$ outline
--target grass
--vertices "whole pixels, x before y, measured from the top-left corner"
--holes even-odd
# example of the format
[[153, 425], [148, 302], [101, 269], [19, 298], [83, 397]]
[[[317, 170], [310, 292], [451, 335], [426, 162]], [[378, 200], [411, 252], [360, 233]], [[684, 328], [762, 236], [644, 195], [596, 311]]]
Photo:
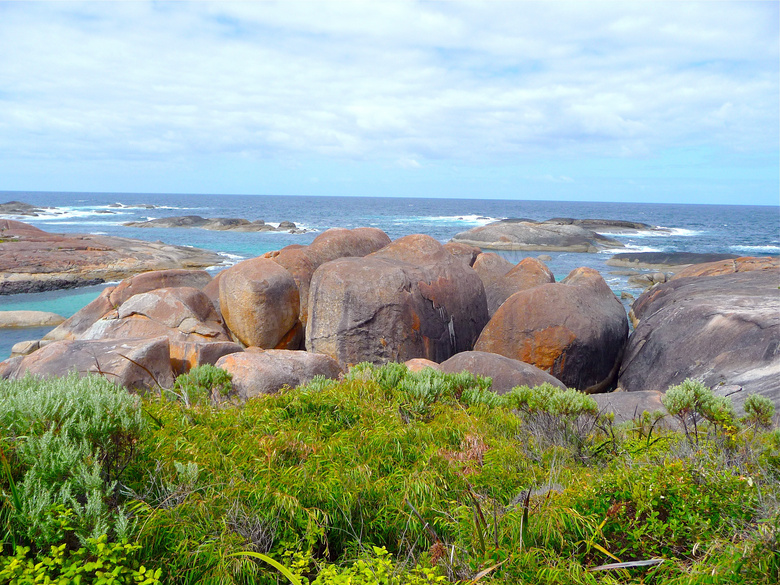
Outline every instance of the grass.
[[[175, 398], [149, 396], [136, 404], [145, 421], [129, 458], [105, 476], [107, 517], [122, 518], [136, 546], [122, 557], [130, 575], [152, 567], [164, 583], [527, 583], [776, 583], [780, 578], [780, 431], [766, 428], [766, 405], [749, 421], [729, 416], [725, 404], [708, 402], [706, 388], [671, 393], [688, 433], [664, 430], [649, 416], [619, 428], [596, 411], [585, 396], [548, 387], [518, 389], [500, 398], [487, 390], [487, 381], [465, 374], [413, 373], [394, 363], [379, 369], [362, 363], [340, 381], [316, 379], [308, 385], [234, 405], [225, 378], [212, 370], [180, 381]], [[11, 519], [28, 470], [17, 454], [27, 440], [3, 428], [4, 461], [2, 518]], [[25, 546], [29, 558], [47, 558], [47, 543], [38, 543], [17, 526], [6, 522], [6, 561]], [[79, 531], [78, 516], [62, 530]], [[109, 540], [119, 540], [116, 530], [109, 526]], [[281, 564], [289, 574], [278, 571], [268, 559]]]

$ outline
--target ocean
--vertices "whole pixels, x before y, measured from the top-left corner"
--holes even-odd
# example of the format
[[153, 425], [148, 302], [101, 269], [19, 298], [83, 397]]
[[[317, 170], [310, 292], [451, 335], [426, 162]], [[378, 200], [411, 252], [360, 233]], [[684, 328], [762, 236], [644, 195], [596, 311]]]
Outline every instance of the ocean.
[[[559, 280], [581, 265], [598, 269], [614, 292], [638, 296], [643, 291], [628, 283], [628, 276], [605, 264], [613, 254], [624, 252], [704, 252], [760, 256], [780, 254], [780, 206], [742, 206], [628, 203], [379, 197], [311, 197], [301, 196], [22, 192], [0, 192], [0, 203], [14, 200], [52, 208], [40, 216], [0, 216], [23, 221], [50, 232], [104, 234], [210, 249], [223, 255], [227, 265], [293, 244], [308, 244], [321, 232], [332, 227], [378, 227], [393, 239], [413, 233], [427, 234], [444, 243], [458, 233], [499, 219], [521, 217], [540, 221], [556, 217], [614, 219], [642, 222], [667, 228], [666, 232], [639, 234], [610, 234], [626, 246], [593, 254], [553, 252], [547, 264]], [[291, 221], [307, 233], [210, 231], [196, 228], [129, 228], [122, 223], [183, 215], [261, 219], [270, 224]], [[48, 310], [69, 317], [97, 296], [106, 285], [60, 291], [0, 296], [0, 310]], [[14, 342], [42, 337], [49, 328], [0, 329], [0, 359], [6, 359]], [[542, 252], [500, 252], [515, 264], [527, 256], [538, 256]], [[214, 274], [225, 266], [212, 269]]]

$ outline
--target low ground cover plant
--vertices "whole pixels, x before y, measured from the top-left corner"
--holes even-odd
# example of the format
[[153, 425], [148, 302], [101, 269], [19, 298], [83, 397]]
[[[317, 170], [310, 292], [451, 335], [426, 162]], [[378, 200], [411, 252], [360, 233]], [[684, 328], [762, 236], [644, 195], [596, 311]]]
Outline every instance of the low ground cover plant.
[[[33, 583], [36, 564], [57, 578], [91, 562], [92, 573], [80, 575], [81, 582], [385, 584], [473, 583], [775, 583], [780, 579], [780, 432], [771, 429], [771, 403], [752, 398], [743, 418], [699, 383], [689, 380], [667, 394], [667, 406], [682, 430], [677, 431], [650, 414], [620, 428], [599, 411], [589, 396], [548, 386], [516, 389], [501, 397], [489, 391], [490, 381], [467, 374], [413, 373], [400, 364], [358, 364], [340, 381], [317, 378], [307, 385], [240, 403], [231, 402], [230, 379], [216, 369], [194, 370], [161, 396], [134, 397], [97, 378], [12, 382], [0, 384], [0, 418], [3, 444], [2, 515], [5, 554], [0, 560], [0, 581]], [[54, 407], [22, 415], [15, 402], [32, 403], [33, 388], [51, 388], [52, 397], [74, 391], [104, 398], [68, 399], [60, 403], [92, 404], [80, 418]], [[46, 435], [77, 445], [70, 461], [82, 461], [43, 479], [35, 467]], [[48, 507], [36, 508], [26, 482], [47, 486]], [[39, 529], [22, 520], [35, 512]], [[117, 580], [106, 581], [105, 565]]]

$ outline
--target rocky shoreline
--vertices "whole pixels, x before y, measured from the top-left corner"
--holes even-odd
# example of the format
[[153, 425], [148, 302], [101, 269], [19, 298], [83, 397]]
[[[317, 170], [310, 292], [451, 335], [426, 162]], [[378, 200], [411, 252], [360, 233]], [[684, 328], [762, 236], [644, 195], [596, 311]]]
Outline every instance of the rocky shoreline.
[[224, 258], [215, 252], [194, 248], [100, 235], [70, 234], [52, 234], [21, 222], [10, 220], [0, 220], [0, 294], [16, 294], [85, 286], [124, 279], [130, 276], [148, 271], [178, 268], [204, 268], [224, 264]]
[[[393, 241], [377, 228], [328, 229], [307, 246], [294, 245], [239, 263], [212, 277], [202, 270], [180, 269], [156, 270], [133, 276], [104, 293], [40, 340], [18, 345], [17, 355], [0, 364], [0, 376], [14, 378], [25, 374], [62, 375], [68, 370], [99, 371], [129, 388], [148, 389], [169, 385], [176, 376], [201, 364], [213, 364], [230, 372], [241, 397], [245, 398], [304, 383], [316, 375], [336, 377], [358, 362], [405, 362], [411, 367], [460, 368], [495, 379], [494, 390], [503, 392], [512, 385], [547, 382], [591, 393], [624, 390], [609, 395], [605, 408], [651, 408], [665, 389], [691, 376], [732, 395], [738, 407], [750, 393], [760, 393], [780, 405], [780, 302], [780, 261], [770, 258], [739, 258], [692, 265], [666, 283], [653, 286], [634, 302], [631, 315], [635, 328], [632, 333], [624, 307], [597, 271], [578, 267], [559, 283], [540, 259], [526, 258], [516, 265], [492, 253], [455, 241], [443, 245], [427, 235], [413, 234]], [[49, 249], [62, 239], [28, 227], [26, 233], [47, 241]], [[26, 231], [15, 221], [15, 235], [3, 245], [19, 245]], [[84, 253], [90, 246], [79, 240]]]

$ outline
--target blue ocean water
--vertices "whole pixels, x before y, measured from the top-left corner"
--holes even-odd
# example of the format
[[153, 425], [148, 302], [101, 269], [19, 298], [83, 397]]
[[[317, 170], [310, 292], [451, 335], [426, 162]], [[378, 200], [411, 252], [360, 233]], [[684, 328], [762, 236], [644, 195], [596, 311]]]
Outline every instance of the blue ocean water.
[[[222, 253], [229, 264], [295, 243], [308, 244], [321, 232], [329, 228], [370, 226], [382, 229], [393, 239], [413, 233], [425, 233], [444, 243], [457, 233], [497, 219], [519, 217], [540, 220], [558, 217], [619, 219], [636, 221], [669, 228], [667, 233], [629, 234], [609, 234], [624, 243], [625, 247], [593, 254], [575, 253], [548, 253], [552, 258], [547, 264], [559, 280], [576, 267], [587, 266], [598, 269], [616, 293], [625, 291], [637, 296], [642, 291], [629, 285], [627, 277], [605, 263], [614, 253], [637, 251], [713, 252], [756, 256], [780, 254], [780, 207], [627, 203], [531, 201], [522, 200], [326, 197], [256, 195], [249, 196], [177, 194], [0, 192], [0, 202], [15, 200], [52, 209], [37, 217], [1, 216], [7, 219], [18, 219], [50, 232], [103, 234], [205, 248]], [[305, 234], [210, 231], [194, 228], [129, 228], [122, 223], [180, 215], [261, 219], [270, 224], [288, 220], [309, 231]], [[0, 296], [0, 310], [45, 310], [69, 316], [98, 295], [103, 286], [33, 294]], [[38, 338], [47, 330], [7, 330], [0, 330], [0, 360], [8, 356], [13, 342]], [[516, 263], [535, 252], [504, 252], [507, 258]]]

